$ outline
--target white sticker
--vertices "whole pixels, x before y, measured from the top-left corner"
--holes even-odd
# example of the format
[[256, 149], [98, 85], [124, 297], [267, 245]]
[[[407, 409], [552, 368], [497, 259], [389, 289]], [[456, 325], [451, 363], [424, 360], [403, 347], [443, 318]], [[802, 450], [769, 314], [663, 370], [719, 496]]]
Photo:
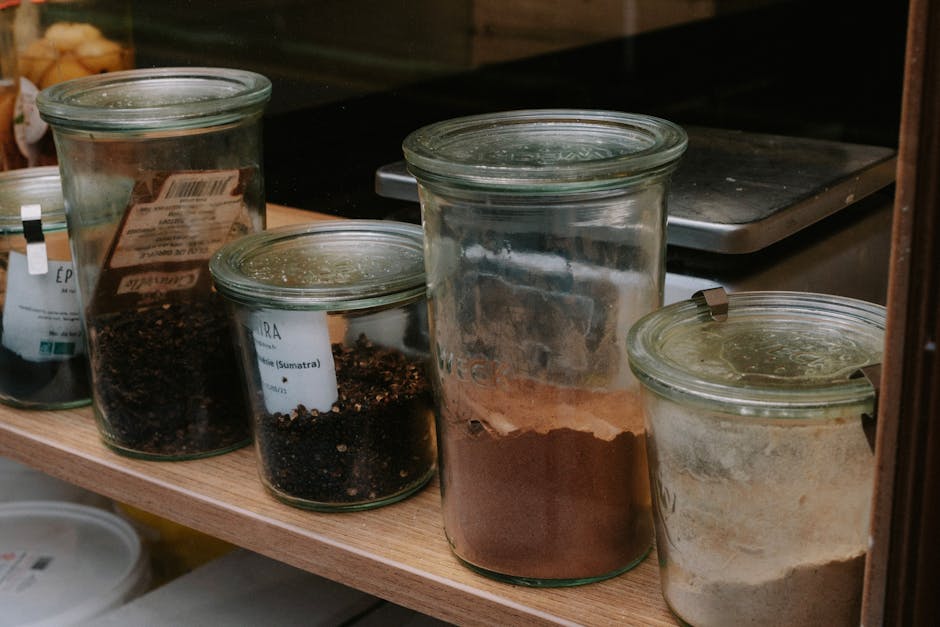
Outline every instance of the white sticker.
[[54, 560], [52, 556], [34, 554], [26, 551], [0, 551], [0, 592], [4, 593], [19, 594], [26, 592], [37, 583], [42, 574]]
[[231, 195], [239, 181], [239, 173], [236, 169], [222, 171], [174, 173], [168, 176], [157, 199], [152, 202], [134, 204], [130, 208], [119, 239], [110, 259], [110, 267], [115, 268], [169, 262], [205, 261], [229, 239], [233, 224], [243, 212], [244, 202], [241, 195]]
[[28, 262], [24, 254], [14, 251], [9, 254], [5, 303], [2, 318], [2, 345], [27, 361], [56, 361], [65, 360], [84, 352], [82, 325], [73, 266], [71, 262], [49, 261], [49, 273], [31, 276], [27, 269]]
[[330, 410], [338, 397], [337, 382], [328, 329], [326, 311], [274, 311], [266, 310], [253, 313], [251, 317], [251, 331], [257, 359], [265, 407], [268, 413], [289, 413], [300, 405], [323, 412]]

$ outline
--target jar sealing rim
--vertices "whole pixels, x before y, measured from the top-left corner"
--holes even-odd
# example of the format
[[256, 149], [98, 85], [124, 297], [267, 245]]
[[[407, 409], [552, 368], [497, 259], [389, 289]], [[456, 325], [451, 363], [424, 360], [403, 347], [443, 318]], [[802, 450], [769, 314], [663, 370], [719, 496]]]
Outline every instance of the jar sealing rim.
[[874, 391], [870, 383], [855, 373], [865, 366], [880, 363], [882, 358], [886, 312], [883, 306], [847, 297], [799, 292], [743, 292], [729, 294], [727, 320], [713, 320], [706, 305], [694, 300], [676, 302], [641, 318], [629, 331], [627, 341], [630, 367], [645, 388], [674, 401], [743, 416], [790, 418], [809, 418], [842, 415], [847, 406], [860, 413], [872, 410]]
[[621, 185], [626, 181], [664, 169], [669, 172], [685, 151], [688, 143], [686, 131], [674, 123], [654, 116], [613, 111], [564, 109], [534, 109], [502, 112], [462, 117], [431, 124], [408, 134], [402, 145], [408, 168], [420, 183], [437, 183], [509, 191], [522, 188], [529, 192], [553, 193], [570, 189], [580, 190]]
[[242, 237], [222, 247], [210, 260], [210, 269], [217, 288], [230, 299], [247, 304], [294, 309], [327, 310], [331, 311], [360, 309], [397, 304], [423, 296], [425, 292], [425, 273], [423, 253], [423, 234], [420, 226], [387, 220], [351, 220], [321, 220], [308, 224], [275, 228]]
[[28, 204], [37, 204], [41, 206], [43, 231], [66, 229], [66, 217], [59, 170], [58, 166], [40, 166], [0, 172], [0, 234], [23, 233], [23, 222], [21, 216], [21, 206]]
[[56, 84], [42, 91], [36, 98], [41, 118], [54, 127], [76, 131], [114, 131], [175, 130], [210, 127], [231, 123], [260, 112], [271, 96], [271, 83], [269, 79], [254, 72], [225, 68], [186, 67], [125, 70], [84, 77]]

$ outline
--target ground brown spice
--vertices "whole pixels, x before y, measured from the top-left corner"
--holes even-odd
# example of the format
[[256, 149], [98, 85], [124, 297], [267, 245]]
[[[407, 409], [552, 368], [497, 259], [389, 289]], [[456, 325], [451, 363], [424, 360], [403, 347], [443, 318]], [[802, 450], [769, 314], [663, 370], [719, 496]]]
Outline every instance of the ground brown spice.
[[[544, 580], [592, 579], [614, 574], [632, 566], [647, 553], [653, 541], [644, 435], [612, 425], [637, 425], [635, 397], [624, 392], [605, 393], [569, 390], [570, 394], [560, 393], [558, 389], [527, 382], [511, 390], [494, 390], [471, 404], [445, 402], [443, 406], [442, 445], [442, 485], [446, 534], [456, 555], [474, 567], [516, 578]], [[601, 425], [601, 436], [570, 420], [573, 413], [585, 427]], [[495, 412], [500, 429], [495, 429], [488, 419]], [[528, 428], [509, 429], [514, 419]], [[550, 423], [565, 426], [547, 429]]]

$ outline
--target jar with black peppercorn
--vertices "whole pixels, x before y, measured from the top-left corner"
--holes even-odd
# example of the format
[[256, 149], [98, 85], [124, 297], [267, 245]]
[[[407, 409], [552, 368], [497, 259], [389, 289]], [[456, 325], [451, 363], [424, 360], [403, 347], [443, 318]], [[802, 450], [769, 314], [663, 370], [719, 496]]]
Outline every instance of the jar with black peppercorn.
[[280, 228], [243, 237], [218, 250], [209, 263], [216, 288], [229, 301], [237, 349], [242, 357], [246, 401], [252, 414], [261, 481], [275, 497], [294, 506], [321, 511], [361, 510], [397, 502], [422, 488], [434, 473], [436, 452], [430, 384], [425, 371], [428, 357], [422, 230], [417, 226], [389, 221], [343, 220]]
[[261, 117], [271, 92], [271, 81], [256, 73], [225, 68], [161, 68], [112, 72], [69, 80], [44, 89], [37, 98], [40, 115], [52, 128], [58, 156], [70, 238], [89, 352], [93, 405], [100, 433], [106, 445], [125, 455], [158, 460], [183, 460], [224, 453], [251, 443], [250, 418], [230, 388], [239, 376], [238, 359], [229, 340], [228, 315], [223, 300], [213, 289], [207, 261], [224, 243], [264, 228], [266, 212], [261, 147]]

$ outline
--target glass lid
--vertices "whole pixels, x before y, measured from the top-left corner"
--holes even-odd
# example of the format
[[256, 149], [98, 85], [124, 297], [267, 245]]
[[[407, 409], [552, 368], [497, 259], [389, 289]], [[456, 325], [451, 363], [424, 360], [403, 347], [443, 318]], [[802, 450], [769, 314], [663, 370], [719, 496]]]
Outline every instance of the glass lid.
[[885, 307], [858, 300], [828, 295], [791, 292], [754, 292], [730, 294], [726, 320], [714, 320], [707, 305], [697, 300], [683, 301], [651, 313], [636, 323], [627, 337], [631, 370], [648, 389], [678, 402], [705, 406], [732, 414], [783, 417], [824, 417], [833, 409], [863, 412], [870, 411], [875, 392], [867, 380], [856, 376], [860, 368], [881, 362], [884, 342]]
[[600, 189], [623, 184], [623, 180], [674, 164], [686, 149], [687, 136], [682, 128], [668, 121], [649, 116], [610, 111], [560, 110], [551, 109], [512, 111], [452, 119], [427, 126], [410, 134], [402, 144], [409, 170], [421, 182], [446, 182], [477, 188], [534, 193], [551, 193]]
[[0, 173], [0, 233], [21, 233], [24, 229], [20, 210], [23, 205], [40, 205], [42, 221], [44, 230], [52, 229], [56, 230], [66, 228], [66, 218], [59, 169], [56, 165], [12, 170]]
[[273, 229], [246, 236], [222, 247], [210, 261], [210, 269], [218, 289], [228, 297], [241, 302], [297, 309], [350, 310], [399, 303], [425, 294], [425, 278], [422, 229], [415, 225], [383, 220], [333, 220]]
[[37, 103], [42, 119], [59, 128], [83, 131], [112, 131], [117, 132], [185, 129], [211, 127], [232, 123], [260, 111], [270, 98], [271, 84], [269, 79], [253, 72], [223, 68], [157, 68], [121, 71], [89, 76], [60, 83], [40, 92]]

